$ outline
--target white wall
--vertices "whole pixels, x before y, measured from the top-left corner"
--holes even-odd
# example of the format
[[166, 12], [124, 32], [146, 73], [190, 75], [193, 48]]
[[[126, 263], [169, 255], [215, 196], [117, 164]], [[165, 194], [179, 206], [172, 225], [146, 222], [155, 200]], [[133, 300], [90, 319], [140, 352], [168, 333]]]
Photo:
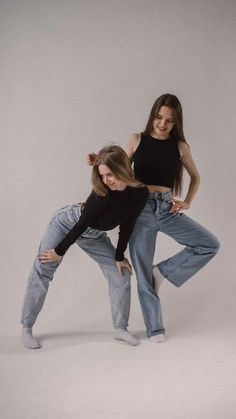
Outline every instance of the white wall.
[[[198, 295], [205, 310], [210, 305], [209, 317], [213, 321], [220, 325], [233, 314], [235, 288], [234, 267], [235, 219], [234, 215], [235, 195], [235, 119], [236, 93], [235, 84], [236, 64], [235, 55], [236, 33], [235, 25], [236, 5], [235, 0], [144, 0], [82, 0], [0, 1], [0, 38], [1, 60], [0, 94], [1, 152], [1, 274], [0, 319], [2, 332], [16, 333], [27, 276], [42, 232], [53, 211], [61, 206], [84, 199], [90, 191], [90, 170], [85, 163], [86, 153], [96, 150], [111, 140], [123, 145], [130, 134], [143, 129], [154, 100], [162, 93], [169, 92], [176, 94], [181, 100], [184, 112], [185, 132], [201, 174], [202, 182], [199, 194], [189, 214], [207, 226], [219, 237], [223, 247], [216, 259], [179, 291], [168, 284], [164, 286], [162, 299], [167, 322], [180, 311], [186, 316], [199, 307]], [[43, 326], [69, 322], [79, 326], [84, 324], [111, 325], [105, 285], [99, 269], [73, 245], [57, 274], [40, 320]], [[177, 245], [160, 236], [156, 258], [169, 256]], [[139, 328], [143, 328], [136, 292], [133, 285], [133, 308], [131, 320]], [[225, 315], [222, 319], [222, 305]]]

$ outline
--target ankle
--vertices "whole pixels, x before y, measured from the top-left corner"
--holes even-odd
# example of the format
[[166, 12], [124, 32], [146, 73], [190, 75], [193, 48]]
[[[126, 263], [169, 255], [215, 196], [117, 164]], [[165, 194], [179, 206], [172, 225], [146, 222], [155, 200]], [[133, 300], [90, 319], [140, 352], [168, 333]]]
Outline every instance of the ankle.
[[26, 327], [24, 326], [22, 330], [21, 337], [21, 341], [24, 347], [28, 349], [39, 349], [41, 346], [38, 340], [33, 336], [32, 331], [32, 327]]

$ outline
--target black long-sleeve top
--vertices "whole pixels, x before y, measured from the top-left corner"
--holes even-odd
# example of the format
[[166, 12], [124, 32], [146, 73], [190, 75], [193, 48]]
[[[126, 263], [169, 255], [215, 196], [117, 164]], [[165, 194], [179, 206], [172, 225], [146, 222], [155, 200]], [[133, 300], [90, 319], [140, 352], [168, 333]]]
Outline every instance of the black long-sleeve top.
[[148, 191], [147, 187], [134, 188], [134, 187], [127, 186], [124, 191], [109, 191], [106, 197], [99, 196], [95, 192], [91, 192], [86, 202], [79, 220], [55, 249], [56, 253], [61, 256], [63, 256], [67, 250], [83, 233], [88, 227], [103, 231], [110, 231], [119, 225], [119, 236], [115, 256], [115, 260], [120, 261], [124, 260], [124, 253], [127, 247], [128, 242], [137, 218], [143, 209], [148, 197]]

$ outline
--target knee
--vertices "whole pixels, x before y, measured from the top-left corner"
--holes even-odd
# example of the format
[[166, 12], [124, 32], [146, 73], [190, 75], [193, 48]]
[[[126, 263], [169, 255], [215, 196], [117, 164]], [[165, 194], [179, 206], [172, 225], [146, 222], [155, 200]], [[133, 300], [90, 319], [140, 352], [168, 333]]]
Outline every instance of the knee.
[[215, 256], [218, 252], [220, 247], [220, 244], [218, 240], [215, 236], [212, 236], [209, 241], [209, 238], [205, 243], [198, 247], [198, 245], [195, 249], [196, 253], [202, 254], [202, 255], [206, 254], [207, 255], [211, 255], [211, 257]]
[[211, 247], [213, 255], [216, 255], [218, 252], [220, 248], [220, 243], [219, 241], [215, 236]]
[[34, 264], [34, 268], [36, 272], [37, 276], [37, 277], [41, 279], [41, 281], [51, 281], [53, 278], [54, 273], [58, 266], [58, 264], [56, 263], [42, 263], [38, 260], [36, 260]]

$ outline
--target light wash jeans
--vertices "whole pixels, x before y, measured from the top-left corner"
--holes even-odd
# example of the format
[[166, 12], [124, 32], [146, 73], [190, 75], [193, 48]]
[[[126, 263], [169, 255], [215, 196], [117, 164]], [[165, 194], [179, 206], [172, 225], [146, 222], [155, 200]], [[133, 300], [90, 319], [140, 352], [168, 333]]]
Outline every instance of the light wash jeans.
[[131, 259], [136, 274], [138, 286], [138, 293], [148, 337], [165, 332], [162, 320], [160, 301], [153, 287], [152, 267], [157, 233], [161, 232], [166, 234], [185, 247], [175, 255], [159, 263], [157, 266], [162, 275], [173, 284], [178, 287], [183, 284], [209, 262], [212, 257], [216, 254], [219, 248], [219, 243], [216, 237], [206, 229], [183, 213], [174, 214], [170, 213], [172, 196], [171, 192], [166, 192], [162, 193], [150, 193], [148, 200], [142, 212], [136, 222], [129, 244]]
[[[36, 321], [37, 317], [43, 306], [50, 282], [53, 278], [55, 272], [59, 265], [56, 263], [49, 263], [43, 264], [37, 259], [42, 250], [55, 248], [79, 219], [81, 212], [81, 204], [70, 205], [57, 211], [54, 215], [48, 226], [40, 244], [28, 281], [23, 307], [21, 321], [24, 326], [32, 327]], [[130, 275], [127, 269], [123, 269], [123, 276], [120, 275], [117, 268], [115, 258], [115, 250], [106, 232], [88, 228], [79, 238], [76, 243], [93, 259], [98, 263], [108, 281], [109, 294], [113, 324], [114, 328], [127, 328], [130, 310], [130, 298], [131, 294], [130, 279]]]

